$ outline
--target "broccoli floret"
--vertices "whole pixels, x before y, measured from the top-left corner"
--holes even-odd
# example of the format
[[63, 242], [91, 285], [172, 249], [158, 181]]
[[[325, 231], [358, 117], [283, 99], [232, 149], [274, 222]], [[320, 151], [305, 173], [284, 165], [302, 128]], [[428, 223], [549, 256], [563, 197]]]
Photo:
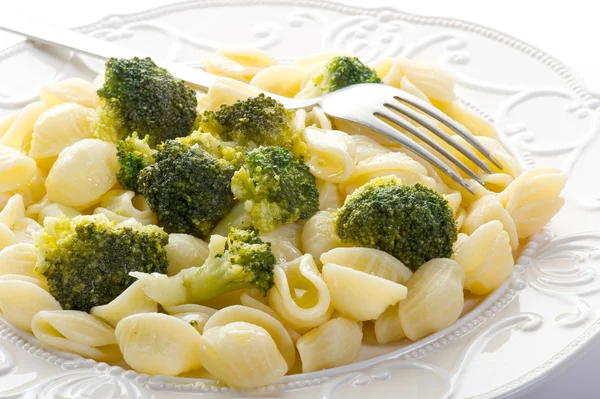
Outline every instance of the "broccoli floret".
[[170, 140], [158, 146], [158, 150], [154, 156], [155, 162], [142, 170], [139, 175], [138, 188], [161, 225], [170, 233], [187, 233], [201, 238], [205, 237], [218, 222], [231, 209], [234, 200], [230, 185], [235, 168], [228, 161], [216, 158], [205, 150], [199, 143], [183, 142], [179, 140]]
[[187, 146], [191, 146], [198, 144], [203, 149], [215, 158], [225, 167], [231, 166], [237, 169], [241, 166], [244, 158], [244, 153], [245, 149], [234, 142], [224, 142], [211, 134], [196, 131], [186, 137], [178, 138], [175, 140]]
[[39, 256], [35, 271], [46, 276], [50, 293], [55, 297], [64, 309], [80, 310], [88, 312], [92, 307], [107, 304], [118, 296], [136, 280], [128, 274], [133, 271], [166, 273], [168, 265], [165, 247], [168, 243], [168, 234], [156, 226], [143, 226], [132, 219], [121, 223], [110, 221], [103, 215], [86, 216], [69, 219], [62, 216], [58, 218], [47, 218], [37, 241]]
[[232, 291], [247, 288], [257, 288], [264, 296], [273, 285], [273, 271], [276, 259], [270, 248], [270, 244], [261, 240], [254, 230], [242, 230], [231, 228], [227, 238], [215, 235], [211, 237], [209, 257], [202, 266], [182, 270], [177, 276], [182, 278], [189, 302], [198, 303], [203, 302]]
[[242, 101], [238, 101], [231, 105], [222, 105], [218, 111], [205, 111], [199, 127], [205, 132], [211, 133], [227, 141], [234, 141], [243, 146], [253, 148], [260, 145], [279, 146], [292, 150], [298, 135], [292, 127], [292, 111], [286, 110], [282, 104], [275, 100], [262, 94], [258, 96]]
[[150, 148], [148, 142], [149, 138], [148, 134], [143, 140], [138, 138], [137, 133], [133, 133], [132, 135], [123, 140], [120, 140], [117, 145], [117, 152], [120, 168], [117, 174], [117, 178], [122, 187], [125, 189], [139, 192], [138, 187], [138, 177], [141, 170], [154, 162], [153, 155], [155, 151]]
[[381, 83], [381, 79], [377, 76], [375, 71], [365, 65], [357, 57], [338, 56], [333, 58], [326, 64], [322, 73], [313, 79], [313, 83], [325, 93], [332, 92], [351, 85], [363, 83]]
[[293, 222], [299, 219], [307, 219], [319, 211], [319, 197], [314, 176], [309, 172], [309, 168], [300, 160], [296, 158], [287, 150], [281, 147], [260, 147], [248, 153], [243, 165], [234, 175], [231, 184], [231, 188], [236, 197], [241, 200], [251, 201], [251, 207], [250, 212], [253, 224], [261, 233], [271, 231], [278, 225]]
[[101, 101], [99, 116], [94, 129], [96, 137], [115, 142], [136, 132], [142, 137], [149, 135], [149, 143], [152, 148], [168, 139], [186, 136], [192, 131], [197, 115], [196, 107], [197, 103], [195, 92], [180, 80], [176, 80], [166, 69], [158, 67], [150, 58], [136, 58], [130, 59], [121, 59], [111, 58], [106, 63], [105, 82], [103, 87], [97, 91]]
[[394, 256], [414, 271], [424, 263], [433, 258], [449, 258], [452, 254], [452, 247], [457, 237], [457, 230], [452, 211], [446, 199], [436, 192], [422, 185], [402, 186], [393, 175], [375, 179], [360, 188], [347, 198], [343, 206], [334, 216], [335, 230], [343, 242], [359, 246], [374, 248], [384, 251]]

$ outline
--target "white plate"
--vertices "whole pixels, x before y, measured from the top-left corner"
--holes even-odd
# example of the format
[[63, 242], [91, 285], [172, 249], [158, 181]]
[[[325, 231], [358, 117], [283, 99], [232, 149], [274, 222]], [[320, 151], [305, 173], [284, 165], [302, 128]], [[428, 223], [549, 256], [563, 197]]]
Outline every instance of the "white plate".
[[[243, 0], [187, 2], [132, 15], [112, 16], [79, 29], [155, 55], [181, 62], [196, 62], [206, 53], [221, 47], [250, 46], [264, 49], [280, 57], [289, 58], [332, 49], [353, 51], [366, 62], [382, 56], [401, 55], [435, 62], [455, 74], [459, 96], [496, 123], [507, 142], [525, 166], [543, 165], [560, 167], [569, 174], [565, 206], [546, 231], [536, 236], [525, 250], [511, 280], [448, 330], [403, 348], [387, 347], [385, 355], [365, 347], [361, 356], [367, 360], [342, 368], [285, 378], [280, 385], [266, 387], [252, 394], [280, 397], [336, 397], [477, 398], [501, 397], [520, 391], [552, 373], [556, 367], [581, 351], [599, 332], [600, 280], [596, 274], [600, 263], [600, 230], [590, 230], [600, 223], [600, 168], [598, 134], [600, 127], [600, 102], [558, 61], [531, 46], [487, 28], [460, 21], [409, 15], [392, 9], [368, 10], [309, 0]], [[0, 398], [16, 397], [167, 398], [175, 391], [188, 393], [176, 397], [183, 398], [209, 393], [230, 396], [240, 395], [231, 389], [218, 387], [209, 381], [147, 376], [44, 348], [29, 335], [13, 328], [0, 318]], [[23, 43], [0, 53], [0, 114], [7, 114], [35, 99], [41, 84], [71, 76], [93, 77], [100, 63], [71, 54]]]

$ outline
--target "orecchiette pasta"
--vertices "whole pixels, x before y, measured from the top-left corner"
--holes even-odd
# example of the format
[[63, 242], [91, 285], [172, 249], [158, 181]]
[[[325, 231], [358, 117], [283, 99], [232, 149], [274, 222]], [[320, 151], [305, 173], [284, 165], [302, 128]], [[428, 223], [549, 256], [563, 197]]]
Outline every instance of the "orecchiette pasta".
[[249, 82], [258, 73], [262, 70], [278, 63], [271, 55], [257, 49], [221, 49], [214, 53], [205, 57], [206, 68], [207, 72], [235, 79], [244, 82]]
[[251, 217], [249, 211], [245, 209], [244, 202], [240, 201], [232, 208], [229, 212], [215, 227], [211, 232], [211, 235], [219, 235], [224, 237], [228, 234], [230, 227], [241, 229], [246, 229], [252, 226], [252, 222]]
[[504, 230], [507, 232], [510, 239], [510, 243], [513, 250], [517, 249], [519, 243], [518, 236], [515, 224], [511, 216], [502, 206], [498, 199], [495, 195], [486, 195], [471, 204], [467, 211], [467, 215], [462, 227], [462, 233], [471, 234], [480, 226], [490, 221], [495, 220], [500, 221], [503, 225]]
[[44, 277], [34, 272], [34, 268], [37, 262], [37, 251], [34, 245], [27, 243], [16, 243], [18, 244], [11, 245], [0, 250], [0, 275], [13, 274], [28, 276], [44, 281]]
[[195, 304], [185, 304], [181, 305], [162, 307], [168, 314], [178, 318], [192, 325], [198, 332], [202, 333], [207, 322], [213, 314], [215, 314], [217, 310], [201, 305]]
[[61, 306], [50, 294], [37, 284], [23, 279], [17, 280], [2, 279], [0, 282], [0, 310], [2, 311], [3, 317], [20, 329], [31, 331], [31, 324], [34, 316], [39, 312], [43, 310], [61, 310]]
[[377, 155], [388, 153], [391, 151], [374, 140], [367, 136], [357, 134], [350, 136], [354, 142], [356, 147], [356, 162], [359, 163], [367, 160]]
[[94, 214], [103, 213], [109, 220], [113, 220], [120, 222], [131, 218], [135, 219], [143, 225], [156, 224], [157, 220], [156, 217], [150, 209], [143, 196], [137, 195], [132, 191], [124, 190], [110, 190], [102, 198], [100, 206], [94, 210]]
[[497, 132], [493, 125], [480, 116], [463, 105], [459, 100], [456, 100], [451, 103], [442, 105], [442, 110], [450, 117], [464, 126], [473, 134], [477, 136], [483, 136], [495, 139], [498, 137]]
[[447, 259], [433, 259], [421, 266], [413, 275], [407, 284], [408, 295], [399, 305], [399, 316], [402, 329], [408, 338], [414, 341], [450, 326], [457, 320], [463, 309], [464, 300], [463, 287], [465, 275], [461, 266], [453, 260]]
[[17, 150], [8, 146], [0, 145], [0, 192], [12, 192], [27, 187], [27, 186], [36, 174], [36, 164], [34, 160]]
[[95, 108], [98, 104], [98, 97], [96, 93], [97, 88], [94, 87], [93, 83], [79, 78], [71, 78], [58, 82], [49, 84], [42, 87], [40, 91], [40, 99], [49, 106], [53, 106], [63, 103], [76, 103], [88, 108]]
[[304, 137], [308, 150], [305, 162], [313, 175], [319, 178], [330, 182], [337, 183], [347, 180], [350, 176], [354, 168], [356, 148], [354, 142], [349, 135], [343, 132], [335, 130], [327, 131], [312, 127], [307, 127], [304, 132]]
[[183, 304], [187, 303], [187, 293], [183, 284], [183, 280], [177, 276], [168, 276], [163, 274], [157, 273], [148, 274], [139, 272], [131, 272], [130, 275], [138, 279], [143, 285], [143, 291], [147, 297], [163, 306], [171, 306]]
[[338, 184], [316, 178], [316, 184], [319, 194], [319, 210], [336, 209], [342, 206], [343, 200], [340, 193]]
[[330, 292], [332, 307], [343, 315], [359, 321], [373, 320], [378, 318], [384, 312], [386, 308], [397, 303], [406, 297], [407, 291], [405, 286], [386, 279], [350, 268], [331, 263], [323, 264], [322, 274]]
[[208, 330], [214, 327], [219, 327], [236, 322], [245, 322], [262, 327], [269, 333], [287, 364], [290, 369], [295, 361], [295, 350], [294, 345], [287, 331], [281, 322], [269, 314], [254, 308], [238, 305], [234, 305], [218, 311], [209, 318], [203, 329]]
[[271, 335], [262, 327], [245, 322], [234, 322], [225, 325], [206, 329], [201, 337], [200, 350], [200, 358], [205, 368], [216, 377], [225, 381], [229, 384], [241, 388], [249, 388], [272, 384], [278, 381], [288, 371], [288, 366]]
[[240, 299], [241, 305], [253, 308], [261, 311], [266, 313], [270, 315], [282, 323], [286, 329], [290, 337], [295, 344], [300, 337], [299, 333], [295, 331], [291, 325], [280, 317], [274, 310], [264, 303], [252, 296], [247, 293], [240, 294]]
[[271, 244], [271, 250], [279, 263], [284, 263], [289, 262], [303, 255], [302, 252], [298, 249], [300, 245], [300, 234], [301, 226], [296, 223], [290, 223], [288, 224], [279, 226], [270, 232], [261, 234], [260, 236], [262, 240]]
[[526, 171], [514, 180], [498, 197], [514, 221], [519, 238], [526, 238], [543, 228], [564, 204], [565, 200], [559, 196], [566, 183], [566, 175], [558, 170], [554, 169], [540, 168]]
[[5, 206], [0, 213], [0, 223], [8, 227], [8, 228], [12, 228], [16, 223], [22, 220], [25, 216], [25, 208], [23, 199], [20, 194], [15, 194], [10, 198]]
[[169, 265], [168, 268], [168, 275], [173, 276], [183, 269], [196, 266], [201, 266], [209, 256], [208, 244], [204, 241], [191, 235], [174, 233], [169, 235], [169, 240], [168, 244], [165, 248]]
[[405, 284], [412, 275], [412, 271], [401, 262], [393, 256], [385, 252], [376, 249], [355, 247], [353, 248], [335, 248], [321, 255], [321, 260], [322, 264], [332, 263], [338, 265], [347, 267], [369, 274], [401, 284]]
[[34, 124], [39, 117], [48, 107], [45, 103], [38, 101], [28, 105], [20, 112], [15, 120], [5, 134], [0, 137], [0, 146], [5, 146], [20, 150], [24, 144], [28, 143], [33, 132], [33, 128]]
[[386, 344], [406, 338], [406, 336], [402, 328], [399, 316], [399, 305], [389, 306], [375, 321], [374, 324], [374, 330], [376, 339], [379, 344]]
[[47, 282], [41, 275], [40, 278], [32, 277], [20, 274], [5, 274], [0, 276], [0, 281], [22, 281], [36, 285], [43, 289], [44, 291], [48, 291], [48, 287]]
[[93, 110], [75, 103], [64, 103], [53, 107], [43, 112], [34, 124], [28, 155], [36, 160], [52, 158], [52, 160], [59, 155], [62, 150], [75, 143], [84, 139], [93, 137], [90, 121], [96, 113]]
[[318, 326], [330, 318], [333, 310], [330, 306], [331, 300], [330, 294], [327, 286], [310, 255], [305, 255], [293, 261], [282, 265], [276, 265], [274, 272], [274, 286], [269, 293], [269, 304], [279, 315], [295, 329], [306, 329]]
[[52, 311], [41, 311], [35, 315], [32, 321], [32, 330], [35, 337], [42, 343], [60, 350], [73, 353], [100, 361], [114, 361], [122, 357], [117, 344], [114, 329], [99, 319], [85, 312], [66, 310], [54, 310]]
[[115, 331], [117, 342], [127, 364], [138, 372], [173, 376], [184, 372], [201, 368], [202, 364], [197, 349], [201, 342], [201, 336], [195, 328], [179, 318], [159, 313], [138, 313], [122, 319], [117, 325]]
[[375, 178], [390, 175], [394, 175], [401, 179], [403, 184], [410, 185], [418, 183], [430, 188], [435, 188], [436, 184], [435, 180], [427, 175], [427, 171], [421, 164], [405, 154], [401, 152], [390, 152], [377, 155], [358, 163], [351, 175], [348, 179], [340, 183], [340, 191], [345, 195], [349, 195], [361, 186]]
[[514, 262], [508, 234], [504, 230], [501, 222], [495, 220], [478, 227], [468, 238], [462, 235], [457, 241], [452, 259], [459, 263], [463, 268], [466, 275], [464, 288], [477, 295], [484, 295], [494, 290], [509, 278], [514, 268]]
[[117, 183], [116, 174], [118, 170], [118, 164], [115, 145], [96, 139], [84, 139], [64, 149], [60, 154], [51, 169], [46, 180], [47, 195], [49, 200], [80, 209], [85, 208], [95, 203]]
[[346, 365], [352, 362], [357, 358], [361, 346], [362, 336], [362, 326], [355, 321], [342, 317], [338, 317], [328, 321], [316, 328], [303, 335], [298, 341], [296, 345], [302, 361], [302, 372], [310, 372]]
[[148, 298], [144, 292], [144, 287], [142, 281], [136, 281], [117, 297], [106, 305], [98, 306], [93, 307], [90, 311], [91, 314], [102, 319], [110, 325], [115, 327], [119, 321], [128, 316], [139, 313], [154, 313], [158, 311], [158, 307], [157, 303]]
[[0, 137], [2, 137], [10, 128], [17, 118], [20, 112], [16, 112], [11, 114], [7, 116], [1, 118], [0, 121]]
[[322, 254], [334, 248], [344, 246], [341, 240], [335, 232], [333, 217], [334, 211], [330, 210], [324, 210], [319, 212], [309, 219], [304, 226], [302, 233], [302, 249], [304, 253], [311, 254], [314, 260], [319, 262]]
[[304, 77], [304, 70], [298, 66], [292, 65], [273, 65], [260, 71], [251, 79], [250, 84], [255, 87], [261, 90], [286, 97], [294, 97], [300, 90], [302, 81]]
[[219, 109], [222, 104], [230, 105], [239, 100], [244, 100], [250, 97], [259, 95], [261, 91], [256, 88], [230, 78], [220, 77], [215, 82], [209, 89], [207, 95], [197, 104], [201, 114], [204, 110], [215, 111]]

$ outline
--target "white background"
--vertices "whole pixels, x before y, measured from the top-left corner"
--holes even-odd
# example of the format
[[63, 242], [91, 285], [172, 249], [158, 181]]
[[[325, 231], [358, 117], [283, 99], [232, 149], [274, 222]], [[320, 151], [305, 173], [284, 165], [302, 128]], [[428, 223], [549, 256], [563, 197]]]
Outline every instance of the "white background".
[[[538, 0], [394, 0], [336, 0], [343, 3], [364, 7], [393, 6], [406, 12], [456, 18], [474, 22], [500, 30], [532, 44], [555, 56], [569, 66], [581, 76], [591, 90], [600, 93], [600, 45], [597, 44], [600, 30], [593, 0], [546, 1]], [[0, 0], [0, 12], [15, 12], [50, 21], [58, 25], [72, 27], [92, 22], [108, 14], [133, 12], [173, 2], [168, 0], [104, 0], [96, 1], [74, 0]], [[526, 395], [526, 399], [589, 399], [600, 398], [600, 376], [597, 371], [600, 358], [600, 342], [596, 342], [579, 359], [563, 368], [563, 372], [544, 382]], [[0, 50], [19, 40], [14, 36], [0, 32]]]

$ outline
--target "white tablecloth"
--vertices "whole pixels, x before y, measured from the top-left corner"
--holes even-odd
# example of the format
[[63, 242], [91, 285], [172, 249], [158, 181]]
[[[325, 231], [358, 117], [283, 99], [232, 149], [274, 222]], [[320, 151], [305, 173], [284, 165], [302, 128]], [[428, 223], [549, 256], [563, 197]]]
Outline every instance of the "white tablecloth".
[[[567, 2], [532, 0], [504, 0], [498, 1], [466, 0], [345, 0], [344, 3], [364, 7], [393, 6], [407, 12], [420, 14], [450, 17], [472, 21], [509, 33], [552, 54], [578, 72], [591, 89], [600, 93], [600, 48], [595, 44], [600, 32], [593, 0], [571, 0]], [[71, 27], [92, 22], [110, 13], [126, 13], [174, 2], [169, 0], [146, 0], [142, 1], [106, 0], [96, 1], [74, 0], [0, 0], [0, 12], [6, 11], [15, 12], [50, 21], [58, 25]], [[539, 386], [525, 394], [526, 399], [589, 399], [600, 398], [600, 381], [597, 362], [600, 358], [600, 340], [573, 363], [562, 367], [563, 372], [551, 380], [542, 382]], [[14, 36], [0, 32], [0, 50], [19, 40]]]

